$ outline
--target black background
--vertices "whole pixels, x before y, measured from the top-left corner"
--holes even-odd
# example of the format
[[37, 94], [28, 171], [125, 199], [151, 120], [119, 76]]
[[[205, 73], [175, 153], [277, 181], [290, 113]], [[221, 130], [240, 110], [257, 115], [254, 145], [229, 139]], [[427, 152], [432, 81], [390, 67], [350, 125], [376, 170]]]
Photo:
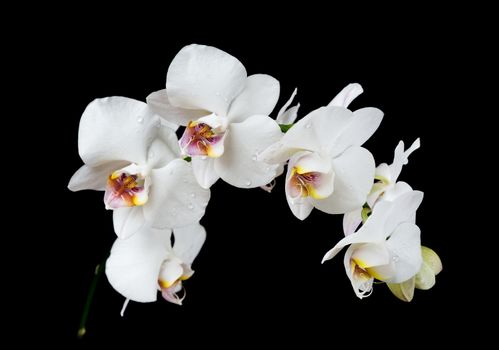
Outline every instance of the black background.
[[[449, 220], [455, 213], [453, 206], [455, 192], [448, 180], [458, 176], [452, 167], [459, 161], [459, 147], [451, 153], [449, 137], [456, 133], [455, 91], [467, 73], [456, 62], [465, 44], [465, 34], [440, 23], [438, 18], [428, 15], [412, 20], [404, 16], [380, 26], [376, 19], [360, 20], [352, 13], [345, 13], [346, 21], [340, 23], [333, 17], [325, 21], [307, 17], [306, 24], [297, 12], [294, 17], [233, 21], [179, 18], [172, 14], [154, 25], [145, 25], [129, 17], [104, 18], [88, 17], [82, 22], [62, 21], [33, 36], [37, 43], [26, 50], [39, 60], [26, 68], [36, 74], [37, 106], [44, 116], [33, 124], [39, 145], [51, 158], [33, 157], [33, 163], [58, 169], [47, 178], [55, 192], [49, 203], [39, 204], [44, 217], [40, 230], [46, 232], [38, 250], [45, 272], [33, 277], [42, 288], [43, 302], [31, 293], [27, 300], [36, 303], [36, 324], [43, 329], [43, 337], [89, 345], [105, 341], [117, 343], [141, 340], [158, 341], [166, 346], [196, 342], [232, 346], [304, 342], [312, 346], [324, 343], [333, 345], [343, 335], [359, 346], [368, 346], [369, 342], [386, 341], [397, 335], [406, 335], [411, 339], [430, 334], [443, 340], [443, 324], [453, 331], [462, 324], [462, 314], [473, 307], [474, 299], [459, 291], [458, 273], [464, 267], [457, 248], [462, 234], [450, 229]], [[142, 304], [131, 302], [123, 319], [119, 314], [124, 298], [112, 289], [104, 276], [99, 283], [88, 321], [86, 339], [76, 340], [79, 320], [95, 266], [105, 257], [115, 239], [111, 213], [103, 209], [102, 193], [89, 191], [73, 193], [66, 189], [69, 179], [82, 163], [77, 153], [77, 136], [79, 119], [86, 105], [95, 98], [117, 95], [143, 100], [151, 92], [164, 88], [168, 64], [181, 47], [193, 43], [215, 46], [237, 57], [245, 66], [249, 74], [264, 73], [274, 76], [281, 82], [281, 95], [275, 113], [289, 97], [294, 88], [298, 87], [297, 101], [301, 103], [299, 118], [327, 103], [349, 82], [361, 83], [365, 91], [351, 106], [352, 110], [373, 105], [386, 113], [381, 127], [365, 145], [373, 154], [377, 164], [392, 161], [394, 148], [401, 139], [409, 146], [417, 137], [421, 137], [421, 148], [412, 154], [399, 179], [424, 192], [425, 198], [418, 212], [417, 223], [422, 231], [422, 243], [434, 249], [442, 258], [444, 269], [432, 291], [416, 291], [413, 303], [404, 303], [395, 298], [384, 285], [376, 285], [371, 296], [362, 300], [357, 299], [345, 274], [341, 255], [323, 265], [319, 264], [323, 254], [342, 237], [341, 216], [331, 216], [315, 210], [303, 223], [294, 217], [287, 206], [281, 177], [271, 195], [257, 188], [250, 190], [233, 188], [219, 180], [212, 188], [212, 198], [202, 222], [208, 233], [206, 244], [193, 265], [196, 273], [186, 284], [187, 297], [182, 307], [170, 304], [160, 298], [156, 303]]]

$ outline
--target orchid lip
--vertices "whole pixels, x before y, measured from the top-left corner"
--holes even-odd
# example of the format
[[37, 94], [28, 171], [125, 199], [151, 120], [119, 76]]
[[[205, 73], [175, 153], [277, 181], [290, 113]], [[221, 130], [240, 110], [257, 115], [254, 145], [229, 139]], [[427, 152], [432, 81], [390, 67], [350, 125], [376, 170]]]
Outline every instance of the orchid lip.
[[291, 173], [291, 177], [289, 181], [292, 196], [296, 198], [299, 197], [308, 197], [310, 196], [316, 199], [320, 199], [323, 198], [317, 194], [316, 188], [321, 180], [322, 174], [319, 172], [305, 172], [298, 167], [294, 167]]
[[223, 153], [223, 141], [225, 132], [216, 132], [212, 127], [205, 123], [196, 121], [190, 121], [187, 126], [179, 142], [182, 152], [190, 156], [206, 156], [214, 158], [220, 157]]
[[114, 209], [124, 207], [140, 206], [145, 204], [148, 198], [148, 194], [145, 185], [145, 178], [137, 174], [128, 174], [127, 172], [119, 171], [115, 171], [109, 176], [104, 197], [104, 201], [107, 209]]

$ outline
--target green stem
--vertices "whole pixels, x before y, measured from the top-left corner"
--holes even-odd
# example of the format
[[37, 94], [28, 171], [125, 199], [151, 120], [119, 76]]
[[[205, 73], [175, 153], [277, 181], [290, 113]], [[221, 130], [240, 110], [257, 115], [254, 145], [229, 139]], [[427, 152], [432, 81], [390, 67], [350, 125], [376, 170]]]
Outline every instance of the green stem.
[[83, 338], [86, 332], [86, 324], [89, 312], [93, 299], [98, 282], [105, 268], [106, 261], [108, 256], [106, 256], [102, 263], [97, 265], [95, 269], [93, 278], [88, 292], [87, 297], [83, 311], [77, 335], [78, 335], [78, 338]]
[[282, 132], [285, 133], [295, 124], [279, 124], [279, 126]]

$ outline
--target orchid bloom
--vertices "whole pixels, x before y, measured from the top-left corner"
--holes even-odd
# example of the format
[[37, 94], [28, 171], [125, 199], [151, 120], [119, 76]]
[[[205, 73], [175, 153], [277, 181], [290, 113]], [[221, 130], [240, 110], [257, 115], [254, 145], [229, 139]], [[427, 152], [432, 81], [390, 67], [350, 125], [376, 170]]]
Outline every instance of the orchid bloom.
[[145, 103], [122, 97], [110, 97], [95, 100], [88, 105], [81, 117], [78, 144], [80, 156], [85, 164], [72, 176], [68, 188], [74, 191], [88, 189], [105, 191], [104, 200], [107, 209], [112, 209], [115, 233], [121, 238], [127, 238], [147, 224], [156, 228], [174, 228], [188, 225], [198, 221], [204, 214], [210, 195], [210, 191], [200, 187], [195, 178], [190, 164], [179, 158], [180, 154], [176, 135]]
[[420, 270], [415, 276], [408, 280], [401, 283], [386, 283], [392, 293], [398, 298], [403, 301], [410, 302], [413, 298], [415, 288], [422, 290], [429, 290], [436, 284], [436, 277], [442, 270], [442, 263], [438, 255], [431, 249], [421, 245], [421, 253], [423, 261]]
[[157, 294], [160, 290], [164, 299], [172, 303], [181, 305], [185, 295], [180, 298], [178, 294], [183, 288], [183, 282], [192, 276], [194, 272], [191, 268], [192, 263], [198, 254], [205, 241], [206, 233], [204, 229], [198, 222], [191, 225], [173, 230], [174, 240], [173, 248], [171, 241], [172, 229], [155, 229], [145, 226], [141, 228], [138, 232], [127, 240], [117, 239], [114, 244], [106, 264], [106, 274], [110, 283], [115, 290], [129, 300], [140, 302], [152, 302], [157, 300]]
[[147, 97], [148, 104], [161, 116], [172, 122], [187, 127], [179, 142], [183, 153], [191, 158], [195, 176], [201, 186], [207, 189], [220, 178], [234, 186], [244, 188], [252, 188], [266, 185], [274, 179], [278, 165], [270, 165], [257, 160], [258, 153], [281, 138], [282, 134], [276, 121], [268, 117], [278, 101], [280, 87], [278, 81], [269, 75], [259, 74], [247, 76], [246, 70], [239, 60], [223, 51], [212, 47], [200, 45], [189, 45], [180, 50], [170, 65], [167, 75], [166, 89], [155, 92]]
[[345, 214], [343, 220], [343, 227], [346, 236], [353, 233], [372, 210], [377, 203], [382, 200], [392, 201], [400, 195], [413, 189], [408, 184], [402, 181], [396, 182], [399, 176], [403, 166], [408, 163], [408, 158], [411, 153], [420, 147], [420, 140], [418, 137], [408, 149], [404, 151], [404, 142], [400, 141], [395, 150], [393, 163], [389, 165], [385, 163], [380, 164], [376, 169], [375, 174], [375, 179], [378, 180], [372, 187], [366, 201], [367, 206], [357, 208]]
[[374, 279], [389, 283], [400, 283], [408, 280], [417, 274], [421, 267], [422, 261], [420, 238], [420, 229], [411, 221], [423, 198], [423, 193], [419, 191], [410, 191], [400, 196], [392, 202], [388, 201], [380, 202], [374, 209], [372, 214], [361, 228], [356, 232], [343, 238], [330, 250], [325, 255], [322, 262], [332, 259], [340, 250], [349, 245], [344, 258], [344, 264], [347, 275], [357, 296], [361, 299], [371, 294]]
[[288, 204], [296, 217], [303, 220], [309, 215], [314, 207], [329, 214], [342, 214], [361, 206], [365, 201], [373, 182], [375, 166], [373, 157], [370, 152], [360, 146], [373, 134], [380, 124], [383, 114], [378, 108], [365, 108], [352, 112], [345, 107], [363, 91], [359, 84], [350, 84], [332, 100], [329, 106], [320, 108], [310, 113], [291, 127], [283, 137], [260, 154], [259, 159], [272, 164], [278, 164], [289, 159], [285, 189]]

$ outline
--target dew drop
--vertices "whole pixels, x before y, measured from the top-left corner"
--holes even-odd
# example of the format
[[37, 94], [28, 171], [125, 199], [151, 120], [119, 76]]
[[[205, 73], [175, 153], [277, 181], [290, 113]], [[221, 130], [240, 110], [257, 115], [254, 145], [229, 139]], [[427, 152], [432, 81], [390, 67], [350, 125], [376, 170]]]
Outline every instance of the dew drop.
[[138, 116], [137, 121], [139, 123], [143, 123], [144, 119], [142, 116]]
[[196, 194], [195, 193], [191, 193], [190, 196], [191, 198], [195, 198], [196, 196]]
[[399, 256], [398, 255], [394, 255], [392, 258], [393, 262], [398, 262], [399, 260]]
[[245, 182], [246, 186], [250, 186], [251, 185], [251, 181], [249, 180], [248, 180]]
[[188, 208], [192, 210], [194, 207], [195, 206], [191, 203], [189, 203], [188, 206]]
[[308, 122], [305, 126], [305, 128], [309, 129], [311, 126], [310, 122], [309, 124]]
[[252, 156], [252, 160], [255, 161], [257, 160], [257, 155], [256, 154]]

